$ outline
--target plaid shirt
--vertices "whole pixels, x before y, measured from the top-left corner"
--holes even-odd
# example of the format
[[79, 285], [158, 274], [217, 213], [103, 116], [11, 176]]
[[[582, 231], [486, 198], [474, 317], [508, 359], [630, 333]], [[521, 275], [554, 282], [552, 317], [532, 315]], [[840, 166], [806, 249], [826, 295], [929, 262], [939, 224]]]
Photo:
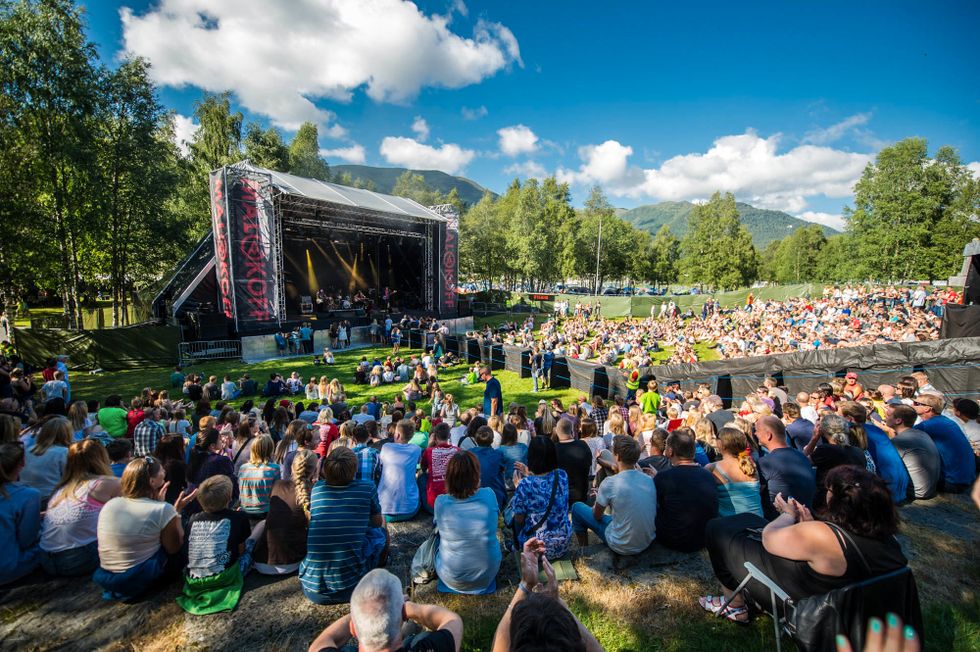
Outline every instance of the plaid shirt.
[[160, 439], [165, 433], [163, 426], [157, 422], [147, 418], [139, 423], [134, 430], [134, 455], [139, 456], [152, 455]]
[[604, 424], [607, 418], [608, 413], [606, 408], [593, 407], [592, 413], [592, 417], [596, 424], [598, 433], [601, 435], [603, 431]]
[[357, 479], [373, 481], [376, 485], [378, 478], [378, 472], [380, 468], [380, 460], [378, 451], [365, 444], [358, 444], [353, 449], [358, 461]]

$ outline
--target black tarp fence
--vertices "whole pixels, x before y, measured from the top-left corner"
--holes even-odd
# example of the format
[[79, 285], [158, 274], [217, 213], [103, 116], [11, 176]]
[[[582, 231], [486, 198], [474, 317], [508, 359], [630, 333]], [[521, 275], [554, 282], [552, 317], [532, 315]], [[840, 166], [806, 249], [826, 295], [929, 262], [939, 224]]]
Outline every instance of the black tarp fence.
[[147, 325], [123, 328], [88, 331], [56, 329], [15, 329], [15, 337], [19, 354], [32, 365], [41, 367], [48, 357], [64, 354], [70, 356], [71, 369], [86, 370], [101, 369], [109, 371], [154, 366], [177, 365], [180, 328], [169, 326]]
[[940, 331], [940, 338], [980, 337], [980, 305], [968, 305], [946, 304]]
[[531, 377], [530, 362], [530, 349], [514, 345], [509, 345], [505, 344], [503, 347], [505, 362], [505, 370], [513, 372], [522, 378], [527, 378]]
[[[826, 381], [840, 372], [856, 371], [866, 389], [885, 383], [894, 384], [900, 377], [920, 368], [928, 373], [932, 385], [948, 396], [980, 396], [980, 336], [931, 341], [907, 343], [891, 343], [696, 363], [646, 367], [641, 369], [641, 377], [645, 380], [652, 376], [662, 384], [671, 380], [680, 382], [683, 389], [693, 389], [700, 383], [706, 383], [715, 391], [721, 378], [730, 377], [731, 388], [723, 398], [733, 398], [737, 401], [754, 391], [766, 377], [781, 374], [784, 384], [791, 396], [800, 391], [812, 391], [817, 383]], [[613, 367], [603, 368], [596, 364], [570, 359], [572, 387], [584, 392], [593, 387], [595, 394], [605, 386], [608, 396], [626, 396], [625, 384], [622, 380], [622, 371]]]

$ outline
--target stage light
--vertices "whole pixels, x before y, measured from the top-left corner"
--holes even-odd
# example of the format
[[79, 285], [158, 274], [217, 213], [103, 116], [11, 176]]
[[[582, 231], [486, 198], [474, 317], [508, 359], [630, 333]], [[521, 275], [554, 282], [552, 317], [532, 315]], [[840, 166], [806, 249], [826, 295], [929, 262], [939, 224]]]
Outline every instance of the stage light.
[[307, 275], [308, 279], [309, 290], [312, 296], [318, 292], [319, 288], [318, 284], [309, 249], [307, 247], [306, 252]]

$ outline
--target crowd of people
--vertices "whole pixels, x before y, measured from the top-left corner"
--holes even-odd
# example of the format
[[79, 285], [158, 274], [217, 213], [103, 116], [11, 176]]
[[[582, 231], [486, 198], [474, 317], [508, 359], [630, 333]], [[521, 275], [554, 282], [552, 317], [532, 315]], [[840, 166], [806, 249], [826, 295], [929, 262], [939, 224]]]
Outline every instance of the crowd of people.
[[[340, 380], [271, 377], [276, 389], [261, 408], [251, 400], [231, 405], [240, 384], [186, 376], [176, 368], [169, 389], [146, 388], [126, 404], [117, 394], [100, 402], [77, 400], [67, 391], [24, 392], [22, 362], [0, 359], [0, 524], [0, 586], [40, 569], [52, 576], [90, 577], [110, 600], [131, 600], [170, 582], [183, 582], [178, 604], [192, 615], [234, 610], [247, 573], [299, 576], [299, 590], [314, 604], [351, 603], [351, 615], [325, 629], [313, 649], [340, 649], [353, 633], [367, 649], [458, 650], [463, 623], [447, 609], [403, 601], [400, 581], [384, 570], [391, 542], [390, 524], [432, 514], [432, 545], [420, 547], [413, 565], [418, 582], [436, 578], [439, 592], [475, 595], [492, 594], [504, 555], [521, 555], [523, 581], [496, 632], [494, 650], [521, 649], [543, 635], [568, 642], [568, 649], [602, 649], [559, 598], [550, 563], [593, 541], [620, 555], [637, 555], [656, 543], [681, 552], [707, 550], [722, 591], [698, 599], [703, 609], [741, 623], [768, 592], [754, 583], [734, 596], [749, 560], [775, 578], [792, 598], [818, 594], [907, 565], [894, 536], [898, 526], [896, 506], [948, 492], [969, 492], [980, 465], [980, 426], [976, 401], [942, 396], [922, 371], [870, 389], [853, 372], [792, 397], [771, 378], [730, 409], [705, 385], [686, 389], [650, 380], [626, 397], [581, 396], [566, 406], [558, 398], [531, 406], [507, 402], [489, 367], [474, 368], [471, 380], [485, 384], [483, 404], [462, 407], [434, 381], [433, 355], [408, 362], [412, 383], [391, 403], [349, 404]], [[70, 388], [65, 360], [51, 359], [43, 373]], [[431, 631], [403, 641], [400, 626], [406, 617]], [[854, 310], [905, 310], [875, 301]], [[354, 374], [376, 366], [364, 358]], [[837, 309], [831, 296], [820, 311]], [[539, 583], [539, 561], [549, 581]]]
[[719, 358], [725, 359], [889, 342], [910, 342], [937, 339], [941, 320], [941, 307], [948, 302], [957, 303], [961, 297], [954, 290], [913, 288], [825, 287], [820, 297], [788, 299], [784, 301], [756, 300], [751, 294], [743, 307], [725, 308], [709, 297], [698, 310], [688, 308], [682, 312], [672, 300], [653, 307], [649, 319], [628, 318], [620, 320], [601, 318], [599, 303], [579, 303], [570, 311], [566, 305], [535, 332], [533, 319], [497, 332], [485, 331], [484, 336], [504, 343], [538, 347], [557, 355], [615, 365], [648, 366], [653, 354], [670, 347], [671, 353], [666, 363], [693, 363], [699, 360], [694, 344], [703, 344], [716, 349]]

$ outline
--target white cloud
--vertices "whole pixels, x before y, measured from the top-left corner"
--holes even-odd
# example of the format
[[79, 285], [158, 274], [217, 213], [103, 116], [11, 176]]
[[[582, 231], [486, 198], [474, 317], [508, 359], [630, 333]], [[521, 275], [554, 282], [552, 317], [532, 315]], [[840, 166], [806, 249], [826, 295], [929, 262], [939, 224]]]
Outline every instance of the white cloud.
[[332, 149], [321, 149], [319, 152], [321, 157], [329, 159], [339, 159], [351, 164], [364, 164], [366, 159], [365, 154], [365, 150], [363, 146], [359, 144], [355, 144], [351, 146]]
[[837, 215], [823, 212], [805, 211], [796, 216], [801, 219], [818, 224], [828, 226], [839, 231], [843, 231], [845, 227], [846, 223], [842, 215]]
[[480, 119], [488, 115], [488, 109], [482, 105], [475, 108], [463, 107], [461, 110], [461, 114], [464, 120], [472, 121]]
[[181, 153], [185, 157], [189, 155], [189, 144], [193, 139], [200, 125], [194, 121], [192, 117], [185, 116], [180, 114], [175, 114], [174, 119], [174, 140]]
[[464, 17], [468, 16], [469, 12], [467, 7], [463, 0], [453, 0], [452, 6], [453, 10], [460, 14], [460, 15]]
[[425, 119], [421, 116], [416, 116], [411, 127], [412, 131], [416, 134], [419, 141], [425, 141], [429, 137], [430, 129]]
[[120, 9], [125, 52], [145, 57], [152, 63], [151, 74], [159, 84], [180, 88], [189, 85], [216, 92], [231, 90], [248, 110], [270, 117], [276, 125], [292, 131], [305, 121], [315, 121], [326, 134], [335, 116], [312, 101], [321, 98], [347, 102], [360, 87], [375, 101], [406, 102], [424, 87], [458, 88], [479, 82], [514, 63], [522, 65], [518, 43], [512, 32], [502, 24], [478, 20], [469, 38], [449, 30], [450, 16], [427, 15], [413, 3], [405, 0], [312, 0], [276, 3], [265, 0], [240, 0], [218, 3], [208, 0], [161, 0], [140, 16], [127, 6]]
[[[557, 171], [557, 177], [559, 181], [571, 183], [590, 184], [594, 183], [607, 184], [618, 187], [629, 176], [627, 170], [627, 159], [633, 152], [632, 147], [621, 145], [618, 141], [608, 140], [599, 145], [590, 145], [579, 148], [578, 152], [579, 156], [584, 162], [577, 172], [571, 171], [561, 168]], [[615, 192], [614, 188], [610, 188], [610, 192]]]
[[503, 169], [505, 174], [526, 178], [536, 178], [540, 179], [547, 176], [547, 172], [542, 165], [534, 161], [523, 161], [525, 162], [515, 163]]
[[806, 134], [803, 140], [804, 143], [816, 145], [824, 145], [837, 141], [849, 132], [867, 124], [871, 117], [871, 112], [854, 114], [839, 122], [828, 127], [811, 131]]
[[421, 143], [413, 139], [405, 137], [384, 137], [380, 147], [380, 152], [387, 162], [391, 164], [409, 168], [425, 170], [440, 170], [450, 174], [457, 174], [463, 170], [476, 155], [475, 151], [462, 148], [455, 144], [445, 144], [435, 147]]
[[514, 157], [522, 154], [535, 152], [538, 147], [538, 138], [531, 129], [522, 124], [518, 124], [500, 129], [497, 132], [499, 139], [499, 144], [501, 152], [508, 156]]
[[980, 161], [975, 161], [967, 164], [966, 166], [973, 174], [976, 178], [980, 178]]
[[575, 171], [558, 169], [559, 180], [580, 184], [601, 183], [611, 195], [662, 200], [684, 200], [710, 196], [714, 191], [731, 192], [741, 199], [759, 206], [799, 213], [806, 208], [809, 198], [814, 196], [849, 197], [864, 168], [874, 157], [870, 154], [853, 153], [822, 146], [800, 145], [782, 153], [778, 151], [779, 133], [764, 139], [751, 130], [743, 134], [719, 137], [707, 152], [674, 156], [655, 168], [644, 169], [628, 166], [628, 158], [634, 150], [612, 139], [599, 145], [580, 148], [579, 154], [584, 163]]

